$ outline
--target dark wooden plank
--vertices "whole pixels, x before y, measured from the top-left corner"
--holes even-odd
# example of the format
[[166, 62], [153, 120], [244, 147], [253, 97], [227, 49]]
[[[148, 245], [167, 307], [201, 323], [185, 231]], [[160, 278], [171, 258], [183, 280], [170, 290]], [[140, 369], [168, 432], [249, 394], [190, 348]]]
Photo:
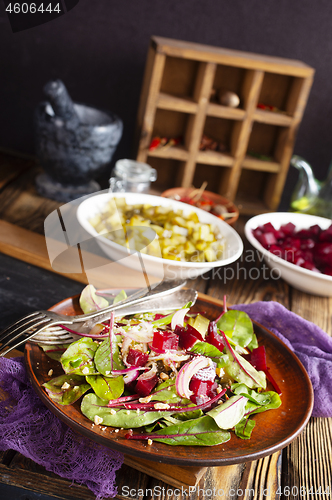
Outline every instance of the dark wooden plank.
[[195, 486], [206, 472], [207, 468], [205, 467], [183, 467], [162, 463], [154, 462], [140, 458], [132, 457], [126, 454], [124, 463], [139, 471], [149, 475], [159, 480], [165, 481], [170, 485], [178, 487], [185, 486]]
[[283, 481], [282, 489], [288, 493], [287, 498], [294, 500], [299, 498], [312, 499], [321, 498], [328, 499], [332, 498], [332, 487], [331, 483], [332, 471], [332, 450], [331, 446], [332, 438], [332, 418], [312, 418], [304, 430], [302, 434], [287, 447], [284, 452]]
[[[46, 493], [62, 500], [90, 500], [95, 499], [95, 495], [86, 486], [78, 484], [66, 479], [62, 478], [55, 474], [47, 471], [44, 467], [17, 453], [11, 462], [9, 466], [0, 468], [0, 482], [14, 486], [26, 488], [41, 494]], [[138, 492], [146, 489], [149, 479], [147, 475], [132, 469], [128, 465], [124, 465], [117, 473], [116, 483], [118, 488], [118, 494], [115, 498], [124, 498], [124, 493], [128, 491], [133, 491]], [[141, 499], [142, 495], [136, 495], [128, 496], [125, 498]]]
[[8, 184], [17, 178], [25, 171], [31, 168], [35, 165], [35, 160], [32, 158], [23, 156], [19, 156], [0, 150], [0, 190], [4, 188]]
[[40, 172], [40, 168], [34, 167], [22, 172], [20, 176], [13, 182], [9, 183], [0, 193], [0, 219], [41, 234], [44, 232], [44, 220], [51, 212], [60, 206], [58, 202], [41, 197], [37, 192], [34, 184], [36, 175]]

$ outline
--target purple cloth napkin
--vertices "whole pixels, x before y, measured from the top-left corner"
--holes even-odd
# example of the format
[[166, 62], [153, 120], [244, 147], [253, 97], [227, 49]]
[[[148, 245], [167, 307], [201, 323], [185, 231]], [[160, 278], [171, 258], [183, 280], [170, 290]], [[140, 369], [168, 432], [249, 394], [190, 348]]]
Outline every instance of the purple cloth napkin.
[[116, 472], [123, 464], [124, 455], [93, 442], [86, 438], [75, 433], [47, 409], [36, 394], [29, 382], [23, 358], [0, 358], [0, 387], [11, 397], [5, 401], [0, 401], [0, 450], [13, 449], [60, 476], [85, 485], [96, 495], [96, 500], [102, 500], [102, 498], [113, 498], [117, 492], [117, 488], [115, 484]]
[[329, 336], [316, 325], [306, 320], [291, 312], [279, 303], [270, 301], [272, 302], [258, 302], [251, 304], [245, 304], [233, 305], [231, 309], [236, 309], [244, 311], [253, 319], [269, 329], [275, 334], [295, 353], [302, 363], [306, 370], [310, 378], [314, 392], [314, 404], [312, 416], [317, 417], [332, 417], [332, 337]]

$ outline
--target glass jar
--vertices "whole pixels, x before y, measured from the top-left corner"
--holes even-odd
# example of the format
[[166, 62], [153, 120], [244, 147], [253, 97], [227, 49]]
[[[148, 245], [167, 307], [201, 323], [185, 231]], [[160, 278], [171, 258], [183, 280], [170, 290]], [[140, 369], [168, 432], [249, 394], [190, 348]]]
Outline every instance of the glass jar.
[[110, 191], [115, 192], [128, 192], [147, 193], [150, 188], [150, 183], [155, 181], [157, 178], [157, 171], [147, 164], [128, 159], [121, 159], [116, 162], [112, 177], [110, 179]]

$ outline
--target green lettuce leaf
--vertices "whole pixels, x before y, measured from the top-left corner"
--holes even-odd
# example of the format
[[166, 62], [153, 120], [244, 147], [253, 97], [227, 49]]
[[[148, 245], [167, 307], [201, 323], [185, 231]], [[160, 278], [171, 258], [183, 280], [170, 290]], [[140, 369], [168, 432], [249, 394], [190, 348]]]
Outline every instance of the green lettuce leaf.
[[92, 285], [87, 285], [81, 293], [79, 301], [80, 306], [84, 314], [97, 311], [106, 307], [109, 305], [108, 301], [104, 298], [96, 294], [96, 288]]
[[258, 404], [262, 406], [266, 405], [270, 403], [271, 403], [271, 392], [263, 392], [259, 393], [254, 390], [250, 389], [244, 384], [234, 383], [236, 384], [232, 384], [231, 389], [235, 394], [244, 396], [254, 403]]
[[219, 428], [226, 430], [232, 428], [241, 421], [245, 413], [246, 404], [248, 400], [242, 396], [231, 396], [226, 402], [222, 404], [217, 406], [211, 410], [206, 413], [214, 419]]
[[[112, 368], [111, 359], [110, 342], [107, 337], [98, 347], [95, 354], [94, 359], [95, 365], [98, 372], [103, 375], [106, 376], [110, 375]], [[118, 344], [121, 340], [121, 336], [113, 336], [112, 348], [113, 354], [113, 369], [118, 370], [126, 368], [121, 359], [119, 346]]]
[[280, 396], [275, 392], [273, 391], [267, 391], [265, 394], [269, 396], [270, 400], [271, 401], [264, 405], [259, 405], [252, 402], [253, 401], [248, 401], [245, 412], [246, 415], [257, 413], [265, 412], [265, 411], [273, 409], [277, 409], [282, 404]]
[[97, 396], [103, 399], [108, 401], [113, 400], [119, 398], [123, 394], [124, 388], [124, 381], [122, 375], [115, 377], [104, 377], [101, 375], [89, 375], [91, 376], [86, 376], [86, 380], [91, 386]]
[[254, 334], [252, 321], [248, 315], [244, 311], [229, 310], [221, 317], [217, 323], [217, 328], [221, 330], [236, 344], [244, 348], [250, 345], [258, 345], [257, 342], [256, 335]]
[[94, 342], [91, 338], [83, 337], [83, 338], [71, 344], [67, 350], [63, 353], [60, 359], [61, 364], [63, 369], [66, 374], [75, 374], [83, 376], [96, 373], [95, 365], [93, 361], [95, 353], [98, 347], [98, 343]]
[[118, 293], [116, 297], [114, 298], [113, 305], [114, 305], [126, 299], [127, 299], [127, 295], [125, 291], [123, 289], [122, 291]]
[[92, 387], [86, 382], [85, 377], [77, 375], [62, 375], [55, 378], [46, 383], [43, 384], [49, 397], [55, 402], [61, 405], [69, 405], [73, 403], [79, 399], [84, 393], [88, 391]]
[[192, 347], [190, 350], [192, 352], [213, 358], [215, 357], [219, 357], [223, 356], [223, 353], [216, 347], [206, 342], [196, 342]]
[[254, 430], [255, 424], [256, 424], [254, 420], [247, 418], [243, 418], [235, 427], [235, 433], [239, 438], [244, 439], [250, 439], [253, 428]]
[[145, 426], [157, 421], [162, 417], [171, 415], [171, 412], [167, 411], [147, 411], [141, 410], [139, 413], [135, 410], [130, 410], [115, 408], [108, 408], [108, 401], [101, 399], [93, 393], [89, 393], [84, 396], [81, 405], [81, 411], [90, 420], [94, 421], [97, 416], [102, 419], [102, 425], [124, 428], [135, 428]]
[[181, 423], [169, 426], [151, 434], [151, 440], [161, 442], [171, 445], [200, 446], [212, 446], [221, 444], [230, 440], [230, 433], [219, 428], [213, 419], [210, 416], [206, 415], [193, 420], [189, 420]]
[[54, 360], [59, 361], [63, 353], [66, 351], [70, 344], [63, 344], [51, 345], [39, 344], [38, 342], [39, 348], [40, 346], [47, 356]]

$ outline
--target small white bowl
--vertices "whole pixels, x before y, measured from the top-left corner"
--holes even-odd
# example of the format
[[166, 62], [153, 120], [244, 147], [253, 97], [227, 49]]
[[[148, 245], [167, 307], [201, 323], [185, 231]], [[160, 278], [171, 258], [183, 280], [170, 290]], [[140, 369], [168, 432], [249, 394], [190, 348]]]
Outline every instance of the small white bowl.
[[278, 271], [280, 276], [289, 284], [295, 288], [313, 295], [326, 296], [332, 296], [332, 276], [330, 276], [311, 271], [284, 260], [265, 249], [254, 236], [252, 232], [257, 227], [269, 222], [277, 229], [282, 225], [291, 222], [296, 226], [296, 230], [307, 229], [311, 226], [317, 224], [323, 229], [327, 229], [331, 224], [331, 220], [316, 216], [298, 213], [277, 213], [267, 213], [255, 216], [248, 221], [245, 226], [245, 234], [250, 243], [263, 255], [266, 262], [270, 267]]
[[[114, 261], [121, 261], [122, 264], [135, 270], [142, 271], [142, 263], [147, 274], [159, 277], [193, 279], [215, 267], [225, 266], [237, 260], [243, 252], [243, 242], [237, 232], [228, 224], [205, 211], [181, 202], [157, 196], [138, 193], [105, 193], [90, 197], [81, 203], [77, 210], [77, 217], [80, 224], [90, 235], [94, 237], [101, 248]], [[174, 210], [182, 210], [183, 214], [187, 215], [192, 212], [196, 212], [201, 223], [213, 224], [223, 237], [224, 243], [224, 258], [214, 262], [206, 262], [202, 263], [175, 261], [144, 254], [130, 253], [127, 248], [111, 241], [96, 231], [89, 221], [94, 216], [101, 212], [105, 205], [113, 197], [125, 197], [127, 204], [149, 204], [155, 206], [163, 206], [170, 207]]]

